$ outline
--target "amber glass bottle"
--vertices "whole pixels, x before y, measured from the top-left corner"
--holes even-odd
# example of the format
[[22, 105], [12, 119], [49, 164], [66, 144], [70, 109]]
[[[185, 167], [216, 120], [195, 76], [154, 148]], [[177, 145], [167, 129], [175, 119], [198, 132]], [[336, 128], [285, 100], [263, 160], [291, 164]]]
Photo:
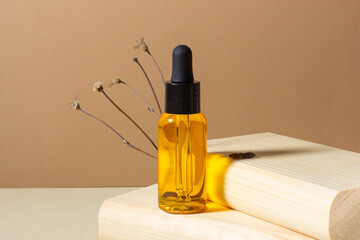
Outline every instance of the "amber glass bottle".
[[190, 48], [184, 45], [180, 45], [173, 50], [173, 71], [171, 81], [166, 82], [166, 90], [165, 111], [159, 119], [158, 126], [158, 202], [161, 209], [169, 213], [194, 213], [203, 211], [206, 207], [206, 198], [207, 194], [205, 186], [206, 171], [207, 139], [207, 123], [205, 117], [200, 111], [200, 83], [193, 80], [192, 65], [192, 54]]
[[158, 175], [159, 198], [159, 207], [164, 210], [171, 213], [190, 213], [203, 211], [205, 207], [206, 199], [205, 179], [206, 169], [206, 140], [207, 126], [205, 117], [202, 113], [186, 115], [182, 115], [163, 113], [159, 120], [159, 143], [158, 156], [159, 160], [158, 165], [159, 177]]

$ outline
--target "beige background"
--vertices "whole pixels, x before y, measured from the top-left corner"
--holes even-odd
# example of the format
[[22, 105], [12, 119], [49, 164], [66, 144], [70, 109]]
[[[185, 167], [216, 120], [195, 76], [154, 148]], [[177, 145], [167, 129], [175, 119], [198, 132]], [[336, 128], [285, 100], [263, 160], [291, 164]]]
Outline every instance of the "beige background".
[[[141, 52], [133, 51], [132, 47], [140, 37], [144, 37], [162, 69], [165, 77], [169, 80], [171, 67], [171, 51], [178, 44], [187, 44], [193, 49], [195, 78], [202, 82], [202, 109], [208, 120], [208, 139], [269, 131], [360, 152], [360, 96], [360, 2], [356, 0], [342, 1], [172, 1], [69, 1], [0, 1], [0, 187], [119, 186], [131, 186], [148, 185], [156, 182], [157, 162], [125, 146], [115, 135], [95, 121], [75, 111], [71, 111], [68, 104], [78, 95], [84, 109], [101, 117], [122, 133], [131, 142], [155, 154], [151, 146], [134, 127], [99, 94], [91, 91], [91, 84], [96, 81], [110, 82], [116, 75], [136, 88], [155, 104], [143, 75], [132, 61], [132, 57], [138, 56], [154, 83], [162, 103], [164, 95], [159, 75], [149, 57]], [[114, 87], [107, 92], [156, 139], [156, 121], [139, 100], [122, 87]]]

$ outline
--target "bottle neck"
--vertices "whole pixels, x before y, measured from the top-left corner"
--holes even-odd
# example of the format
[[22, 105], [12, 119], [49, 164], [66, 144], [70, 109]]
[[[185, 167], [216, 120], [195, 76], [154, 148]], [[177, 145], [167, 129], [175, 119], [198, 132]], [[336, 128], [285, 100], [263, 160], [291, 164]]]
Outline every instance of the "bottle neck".
[[165, 112], [172, 114], [193, 114], [200, 113], [200, 82], [196, 81], [189, 83], [174, 83], [169, 81], [165, 83]]

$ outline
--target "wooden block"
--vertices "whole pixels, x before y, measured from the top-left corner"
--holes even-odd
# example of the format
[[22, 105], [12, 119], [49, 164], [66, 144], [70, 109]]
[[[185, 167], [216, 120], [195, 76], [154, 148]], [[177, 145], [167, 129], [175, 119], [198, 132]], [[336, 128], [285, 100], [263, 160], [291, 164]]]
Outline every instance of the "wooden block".
[[[244, 136], [212, 140], [208, 141], [208, 152], [213, 154], [208, 154], [208, 172], [207, 181], [209, 198], [214, 201], [233, 208], [248, 214], [319, 239], [360, 239], [360, 154], [270, 133], [264, 133]], [[254, 152], [257, 156], [251, 159], [234, 160], [227, 157], [230, 152]]]
[[103, 203], [99, 213], [99, 234], [101, 240], [208, 240], [243, 240], [247, 239], [256, 240], [301, 240], [314, 239], [301, 234], [231, 209], [215, 203], [209, 202], [207, 205], [207, 211], [203, 213], [186, 215], [174, 215], [166, 213], [159, 209], [157, 205], [157, 184], [152, 186], [132, 192], [107, 200]]

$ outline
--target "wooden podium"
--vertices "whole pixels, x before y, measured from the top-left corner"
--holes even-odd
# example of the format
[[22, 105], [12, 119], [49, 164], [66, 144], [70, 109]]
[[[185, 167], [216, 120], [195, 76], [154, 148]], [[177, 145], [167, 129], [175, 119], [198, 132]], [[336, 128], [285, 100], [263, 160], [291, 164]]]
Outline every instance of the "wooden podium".
[[[208, 140], [208, 167], [207, 182], [209, 199], [215, 202], [209, 203], [207, 212], [193, 215], [170, 215], [157, 208], [157, 186], [155, 185], [105, 201], [100, 210], [99, 217], [99, 233], [101, 239], [161, 239], [165, 240], [178, 239], [224, 239], [228, 240], [243, 239], [312, 239], [360, 239], [360, 154], [300, 140], [270, 133], [264, 133], [245, 136]], [[250, 159], [233, 159], [227, 156], [232, 153], [252, 151], [257, 157]]]

